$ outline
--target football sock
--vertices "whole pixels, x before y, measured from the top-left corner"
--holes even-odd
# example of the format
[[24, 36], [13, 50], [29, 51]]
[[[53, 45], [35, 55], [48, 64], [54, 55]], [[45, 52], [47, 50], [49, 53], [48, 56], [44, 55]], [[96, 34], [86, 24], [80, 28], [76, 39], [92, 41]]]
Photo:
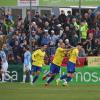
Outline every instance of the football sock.
[[31, 84], [33, 80], [33, 76], [31, 75], [30, 75], [30, 80]]
[[26, 79], [26, 75], [23, 75], [23, 81], [24, 83]]
[[37, 76], [34, 76], [33, 81], [33, 83], [38, 79], [39, 75], [35, 75]]
[[52, 78], [51, 76], [47, 82], [48, 84], [52, 82], [54, 80], [55, 76], [52, 76]]
[[4, 72], [3, 74], [2, 72], [2, 82], [4, 82], [5, 76]]
[[65, 74], [61, 76], [60, 79], [61, 80], [67, 78], [67, 75]]
[[72, 77], [67, 77], [66, 81], [69, 82], [71, 81]]

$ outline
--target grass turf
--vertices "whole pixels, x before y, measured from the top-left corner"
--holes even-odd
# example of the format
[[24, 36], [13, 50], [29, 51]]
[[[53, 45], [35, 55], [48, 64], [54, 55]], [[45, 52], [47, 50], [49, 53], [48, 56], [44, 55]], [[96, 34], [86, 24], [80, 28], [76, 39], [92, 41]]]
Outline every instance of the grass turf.
[[27, 83], [28, 84], [16, 83], [0, 83], [0, 100], [100, 100], [100, 85], [95, 85], [95, 84], [90, 85], [84, 84], [69, 84], [69, 86], [67, 87], [60, 86], [58, 87], [53, 84], [52, 84], [48, 87], [44, 87], [44, 85], [40, 84], [31, 85]]
[[17, 0], [0, 0], [0, 6], [17, 6]]
[[[42, 6], [63, 6], [61, 7], [65, 6], [63, 7], [70, 6], [78, 6], [79, 5], [79, 1], [77, 0], [39, 0], [39, 5]], [[17, 6], [17, 0], [0, 0], [0, 6]], [[95, 6], [100, 5], [100, 0], [85, 0], [87, 1], [82, 0], [82, 5], [87, 6]]]
[[[61, 7], [66, 6], [64, 7], [69, 6], [78, 6], [79, 4], [79, 0], [40, 0], [40, 5], [45, 6], [45, 5], [48, 6], [63, 6]], [[81, 0], [81, 4], [84, 6], [95, 6], [100, 5], [100, 0]]]

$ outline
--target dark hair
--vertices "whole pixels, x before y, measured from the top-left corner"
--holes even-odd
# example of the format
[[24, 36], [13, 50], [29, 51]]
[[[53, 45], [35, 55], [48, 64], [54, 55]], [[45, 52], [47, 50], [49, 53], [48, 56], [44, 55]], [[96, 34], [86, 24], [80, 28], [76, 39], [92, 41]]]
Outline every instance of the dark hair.
[[71, 14], [71, 11], [67, 11], [68, 14]]
[[78, 45], [82, 46], [82, 43], [80, 42], [76, 45]]
[[23, 47], [28, 50], [29, 50], [29, 46], [25, 45]]
[[45, 45], [49, 45], [47, 44], [41, 44], [41, 48], [42, 47]]

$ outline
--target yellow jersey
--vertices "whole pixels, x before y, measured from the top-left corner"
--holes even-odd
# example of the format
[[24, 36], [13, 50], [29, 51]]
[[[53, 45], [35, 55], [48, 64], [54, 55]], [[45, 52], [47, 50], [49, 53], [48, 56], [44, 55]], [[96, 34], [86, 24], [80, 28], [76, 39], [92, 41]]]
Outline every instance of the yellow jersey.
[[35, 51], [34, 51], [32, 55], [32, 62], [33, 60], [32, 65], [34, 65], [40, 67], [42, 67], [44, 63], [45, 52], [40, 49], [39, 49]]
[[78, 55], [79, 52], [77, 48], [74, 48], [74, 49], [70, 51], [69, 60], [70, 62], [75, 63], [76, 63], [76, 62]]
[[58, 66], [62, 66], [61, 65], [66, 53], [66, 50], [60, 47], [58, 47], [54, 56], [54, 58], [52, 62], [54, 62], [52, 63]]

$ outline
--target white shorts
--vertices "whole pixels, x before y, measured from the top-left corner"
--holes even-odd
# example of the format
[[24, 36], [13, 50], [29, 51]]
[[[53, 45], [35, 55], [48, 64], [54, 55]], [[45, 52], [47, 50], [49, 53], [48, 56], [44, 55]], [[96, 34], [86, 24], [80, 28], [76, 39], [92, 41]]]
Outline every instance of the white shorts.
[[3, 62], [2, 65], [1, 71], [3, 72], [7, 72], [8, 66], [8, 62], [6, 61], [7, 62]]
[[24, 65], [23, 68], [24, 73], [26, 71], [30, 71], [31, 69], [31, 64], [30, 64], [27, 66]]

